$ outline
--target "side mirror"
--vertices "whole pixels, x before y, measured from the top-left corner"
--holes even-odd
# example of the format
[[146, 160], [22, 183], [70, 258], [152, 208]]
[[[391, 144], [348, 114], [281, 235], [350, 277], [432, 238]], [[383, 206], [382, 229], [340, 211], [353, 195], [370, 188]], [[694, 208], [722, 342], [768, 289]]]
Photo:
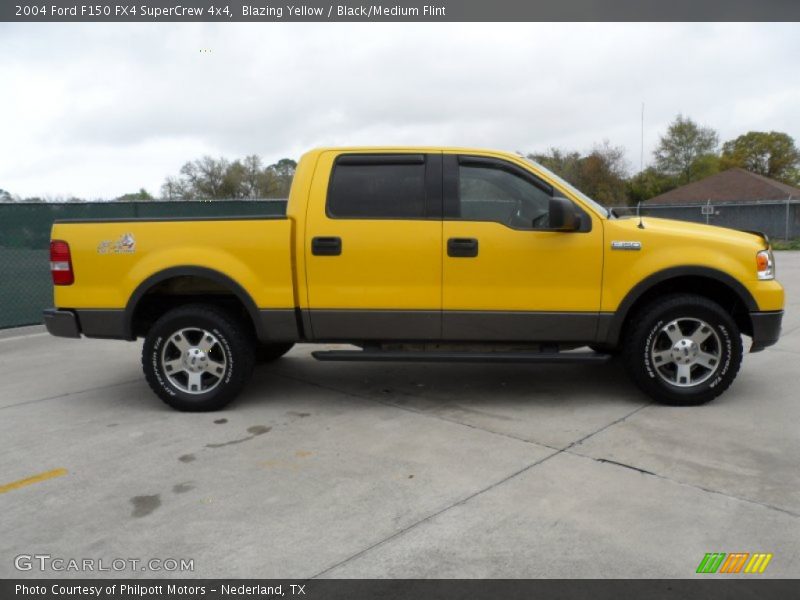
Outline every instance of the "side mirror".
[[576, 207], [570, 200], [560, 197], [554, 197], [549, 199], [549, 229], [566, 232], [578, 230], [581, 224], [581, 217]]

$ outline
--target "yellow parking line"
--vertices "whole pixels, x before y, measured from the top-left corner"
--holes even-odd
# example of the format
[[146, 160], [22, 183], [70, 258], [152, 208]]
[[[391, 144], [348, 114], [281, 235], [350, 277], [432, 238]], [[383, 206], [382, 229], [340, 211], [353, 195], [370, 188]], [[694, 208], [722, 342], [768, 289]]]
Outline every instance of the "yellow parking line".
[[0, 494], [1, 494], [54, 478], [66, 475], [69, 472], [63, 468], [59, 468], [36, 475], [0, 486]]

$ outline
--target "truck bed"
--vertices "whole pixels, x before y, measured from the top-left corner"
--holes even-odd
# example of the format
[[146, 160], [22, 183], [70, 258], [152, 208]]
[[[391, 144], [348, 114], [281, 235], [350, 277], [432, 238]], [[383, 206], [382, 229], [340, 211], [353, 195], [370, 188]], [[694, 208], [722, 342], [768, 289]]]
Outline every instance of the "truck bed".
[[73, 309], [124, 309], [139, 287], [152, 276], [167, 269], [196, 267], [205, 271], [217, 271], [238, 282], [249, 294], [257, 306], [273, 309], [289, 309], [295, 306], [293, 287], [292, 254], [293, 222], [285, 216], [257, 217], [168, 218], [152, 219], [84, 220], [56, 221], [53, 227], [52, 240], [67, 240], [70, 246], [76, 284], [55, 287], [55, 306]]

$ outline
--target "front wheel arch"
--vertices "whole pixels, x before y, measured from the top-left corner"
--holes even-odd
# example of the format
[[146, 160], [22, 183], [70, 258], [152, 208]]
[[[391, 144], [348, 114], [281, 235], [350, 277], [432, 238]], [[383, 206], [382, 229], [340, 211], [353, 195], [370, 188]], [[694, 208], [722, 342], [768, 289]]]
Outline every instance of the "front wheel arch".
[[698, 266], [684, 266], [666, 269], [653, 274], [640, 282], [629, 291], [619, 305], [610, 321], [605, 334], [601, 336], [597, 343], [615, 347], [624, 339], [626, 330], [644, 308], [658, 299], [668, 295], [681, 293], [701, 296], [719, 305], [731, 315], [742, 333], [751, 336], [753, 330], [750, 312], [759, 310], [757, 303], [745, 286], [728, 274], [713, 268]]

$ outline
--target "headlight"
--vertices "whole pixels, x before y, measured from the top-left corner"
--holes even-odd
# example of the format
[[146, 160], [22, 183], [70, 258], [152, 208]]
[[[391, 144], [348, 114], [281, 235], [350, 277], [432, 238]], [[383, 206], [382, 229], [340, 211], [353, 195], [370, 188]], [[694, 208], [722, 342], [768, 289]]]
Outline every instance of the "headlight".
[[762, 250], [757, 253], [756, 258], [758, 280], [771, 280], [775, 278], [774, 258], [771, 250]]

